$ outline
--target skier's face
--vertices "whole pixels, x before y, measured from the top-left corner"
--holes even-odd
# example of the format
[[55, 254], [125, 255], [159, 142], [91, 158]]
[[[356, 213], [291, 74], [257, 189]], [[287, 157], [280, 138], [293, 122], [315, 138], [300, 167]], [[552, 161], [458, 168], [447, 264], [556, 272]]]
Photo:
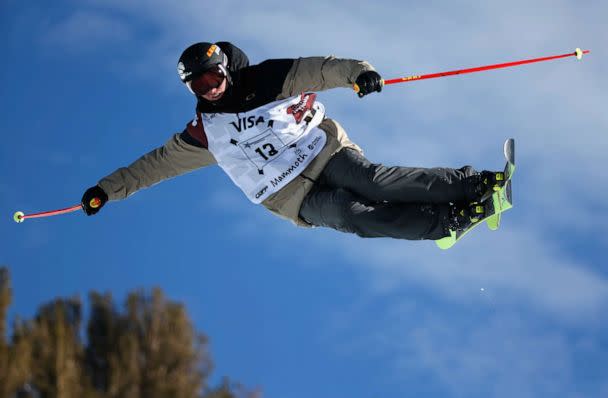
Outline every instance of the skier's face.
[[205, 94], [200, 96], [203, 98], [208, 101], [212, 101], [211, 102], [219, 100], [224, 94], [226, 90], [227, 80], [225, 76], [219, 86], [210, 90]]
[[201, 97], [209, 101], [217, 101], [222, 97], [226, 89], [227, 80], [225, 74], [222, 69], [219, 68], [213, 69], [205, 73], [186, 83], [187, 86], [192, 93]]

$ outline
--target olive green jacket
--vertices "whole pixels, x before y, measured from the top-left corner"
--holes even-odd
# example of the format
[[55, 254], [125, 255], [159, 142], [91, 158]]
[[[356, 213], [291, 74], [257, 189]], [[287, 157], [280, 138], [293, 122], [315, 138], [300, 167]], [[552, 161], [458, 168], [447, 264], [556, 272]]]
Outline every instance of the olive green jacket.
[[[124, 199], [138, 191], [170, 178], [207, 166], [218, 163], [207, 149], [186, 143], [179, 132], [170, 138], [164, 145], [147, 153], [128, 166], [120, 168], [99, 181], [98, 185], [107, 193], [110, 200], [119, 200]], [[331, 57], [308, 57], [295, 60], [284, 81], [282, 91], [276, 100], [288, 98], [303, 92], [320, 91], [338, 87], [351, 88], [360, 73], [374, 69], [368, 62]], [[262, 203], [268, 210], [301, 226], [309, 225], [299, 217], [299, 211], [303, 200], [331, 157], [345, 146], [361, 151], [359, 147], [349, 140], [345, 131], [336, 121], [327, 118], [318, 126], [328, 135], [325, 146], [320, 153], [302, 173], [282, 189], [269, 197]]]

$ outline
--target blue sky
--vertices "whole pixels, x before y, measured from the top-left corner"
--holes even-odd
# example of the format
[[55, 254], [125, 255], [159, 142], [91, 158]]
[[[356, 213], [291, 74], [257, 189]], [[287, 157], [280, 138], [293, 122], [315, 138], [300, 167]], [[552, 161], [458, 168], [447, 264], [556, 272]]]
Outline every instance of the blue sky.
[[[306, 6], [276, 1], [239, 2], [161, 1], [96, 0], [52, 2], [4, 0], [0, 6], [2, 45], [0, 118], [3, 140], [0, 150], [0, 264], [10, 267], [15, 293], [11, 316], [35, 314], [37, 305], [56, 296], [85, 295], [90, 290], [110, 291], [120, 300], [131, 288], [161, 286], [171, 298], [184, 302], [196, 325], [210, 336], [216, 381], [225, 374], [271, 397], [590, 397], [608, 396], [608, 324], [608, 276], [604, 253], [608, 246], [605, 161], [608, 150], [608, 103], [606, 1], [512, 1], [407, 3], [379, 0], [355, 8], [350, 1], [309, 2]], [[121, 202], [110, 203], [95, 217], [73, 214], [15, 224], [11, 218], [16, 209], [28, 213], [65, 207], [78, 203], [84, 190], [103, 176], [132, 161], [183, 129], [194, 113], [194, 99], [179, 81], [174, 67], [181, 51], [192, 42], [230, 40], [247, 52], [253, 64], [268, 58], [329, 55], [369, 60], [386, 79], [569, 52], [579, 47], [593, 50], [581, 63], [573, 58], [489, 72], [396, 85], [361, 100], [350, 90], [339, 89], [319, 94], [330, 116], [339, 121], [372, 161], [425, 167], [474, 165], [478, 169], [502, 168], [501, 144], [507, 136], [516, 138], [518, 169], [514, 184], [516, 207], [506, 215], [498, 232], [479, 229], [451, 251], [439, 251], [433, 243], [376, 239], [366, 240], [329, 230], [297, 228], [250, 203], [216, 166], [165, 182]]]

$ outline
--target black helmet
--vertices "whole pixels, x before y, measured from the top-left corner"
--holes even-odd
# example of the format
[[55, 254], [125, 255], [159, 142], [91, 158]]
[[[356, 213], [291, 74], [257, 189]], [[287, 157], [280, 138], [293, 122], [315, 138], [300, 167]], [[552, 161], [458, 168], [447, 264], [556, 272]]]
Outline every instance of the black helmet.
[[205, 72], [218, 66], [227, 77], [228, 75], [228, 56], [222, 51], [218, 45], [205, 42], [200, 42], [192, 45], [185, 50], [180, 57], [178, 63], [177, 68], [181, 81], [185, 83], [191, 80]]

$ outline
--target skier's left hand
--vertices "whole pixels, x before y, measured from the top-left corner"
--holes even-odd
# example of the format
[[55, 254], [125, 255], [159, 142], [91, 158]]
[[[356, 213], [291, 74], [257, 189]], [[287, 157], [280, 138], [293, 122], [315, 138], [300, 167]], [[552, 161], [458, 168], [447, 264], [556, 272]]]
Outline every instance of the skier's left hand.
[[104, 205], [108, 200], [108, 196], [102, 188], [96, 185], [86, 190], [81, 200], [81, 205], [84, 212], [89, 216], [96, 214]]
[[379, 74], [375, 71], [367, 71], [360, 74], [357, 78], [355, 83], [358, 88], [357, 94], [361, 98], [366, 95], [376, 91], [381, 92], [383, 85], [383, 80]]

